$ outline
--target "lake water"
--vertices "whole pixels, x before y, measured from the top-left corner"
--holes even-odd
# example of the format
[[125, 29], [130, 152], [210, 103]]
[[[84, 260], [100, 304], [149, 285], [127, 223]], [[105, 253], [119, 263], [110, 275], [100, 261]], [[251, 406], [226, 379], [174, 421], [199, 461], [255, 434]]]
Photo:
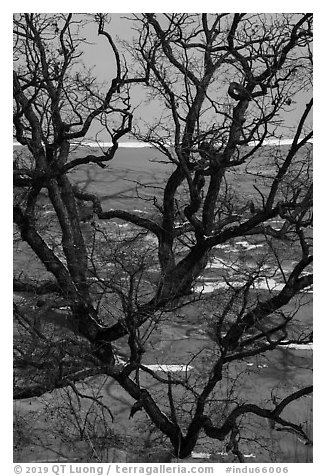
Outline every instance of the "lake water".
[[[105, 169], [95, 166], [82, 166], [70, 174], [71, 180], [83, 190], [97, 193], [101, 196], [104, 210], [110, 208], [126, 209], [144, 215], [155, 216], [156, 211], [152, 199], [154, 193], [159, 197], [162, 193], [162, 183], [172, 169], [171, 164], [163, 163], [161, 154], [153, 149], [138, 147], [119, 149], [115, 158]], [[230, 369], [230, 379], [240, 373], [244, 375], [241, 398], [250, 401], [260, 395], [262, 399], [270, 399], [270, 389], [279, 389], [285, 386], [290, 392], [303, 385], [309, 385], [311, 381], [312, 355], [312, 346], [308, 344], [300, 347], [289, 344], [281, 347], [269, 355], [268, 353], [261, 358], [248, 358], [235, 367]], [[201, 361], [191, 361], [194, 352], [204, 350], [209, 358], [212, 346], [205, 325], [197, 318], [197, 322], [187, 323], [186, 316], [175, 322], [164, 322], [158, 331], [152, 333], [151, 347], [145, 355], [144, 365], [151, 370], [161, 372], [187, 372], [195, 378], [202, 372]], [[241, 274], [242, 270], [240, 256], [249, 254], [255, 258], [253, 262], [245, 261], [246, 266], [254, 266], [255, 259], [266, 252], [266, 245], [260, 242], [241, 239], [214, 249], [210, 262], [202, 277], [197, 282], [194, 289], [195, 293], [208, 297], [214, 293], [227, 290], [229, 286], [242, 287]], [[306, 447], [296, 438], [290, 435], [274, 433], [271, 437], [277, 440], [286, 461], [311, 459], [310, 449]], [[284, 286], [282, 274], [269, 273], [268, 264], [264, 277], [255, 281], [251, 290], [259, 292], [278, 292]], [[305, 397], [288, 408], [288, 415], [294, 418], [299, 415], [310, 424], [312, 404], [311, 397]], [[25, 247], [14, 259], [17, 269], [25, 269], [34, 270], [36, 277], [40, 276], [38, 268], [32, 262], [33, 258]], [[306, 296], [307, 301], [296, 317], [296, 322], [306, 328], [312, 325], [312, 314], [311, 297], [308, 292]], [[131, 231], [131, 226], [118, 220], [114, 226], [123, 236]], [[200, 445], [197, 453], [208, 454], [209, 443], [205, 440]], [[247, 454], [260, 460], [256, 445], [255, 452], [251, 452], [249, 444]], [[151, 380], [150, 384], [158, 393], [163, 390]], [[157, 239], [149, 234], [146, 238], [155, 245]], [[45, 207], [43, 215], [48, 216], [53, 212]], [[267, 425], [262, 432], [267, 439], [269, 429]], [[282, 227], [282, 221], [273, 223], [274, 227]], [[106, 392], [110, 404], [111, 390]], [[123, 346], [118, 346], [118, 351], [124, 351]], [[285, 266], [291, 267], [291, 258]]]

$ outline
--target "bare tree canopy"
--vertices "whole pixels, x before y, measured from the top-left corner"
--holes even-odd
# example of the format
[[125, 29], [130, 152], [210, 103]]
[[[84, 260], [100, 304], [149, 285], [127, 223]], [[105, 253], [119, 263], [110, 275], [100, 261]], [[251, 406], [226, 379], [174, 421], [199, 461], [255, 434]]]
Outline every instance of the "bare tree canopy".
[[[309, 445], [312, 438], [302, 422], [286, 416], [290, 405], [313, 392], [311, 384], [286, 388], [262, 401], [237, 394], [244, 375], [236, 377], [232, 392], [226, 392], [228, 377], [246, 359], [274, 353], [287, 346], [312, 343], [312, 328], [299, 326], [296, 315], [309, 300], [312, 280], [312, 98], [307, 101], [294, 125], [288, 121], [300, 97], [312, 94], [312, 14], [156, 14], [150, 13], [131, 15], [123, 20], [135, 31], [131, 45], [114, 40], [108, 14], [14, 14], [14, 140], [24, 147], [14, 154], [14, 218], [17, 246], [32, 254], [41, 266], [44, 278], [35, 280], [21, 264], [15, 269], [14, 290], [35, 295], [34, 323], [22, 305], [15, 304], [15, 320], [37, 340], [32, 354], [19, 340], [15, 354], [17, 373], [14, 390], [15, 399], [39, 396], [54, 389], [69, 386], [92, 375], [110, 375], [135, 401], [130, 416], [142, 410], [168, 439], [177, 458], [186, 458], [194, 450], [202, 434], [213, 440], [224, 441], [240, 462], [244, 460], [240, 444], [247, 418], [270, 421], [273, 428], [293, 432]], [[156, 184], [133, 180], [134, 195], [146, 205], [146, 211], [132, 208], [111, 208], [112, 202], [92, 188], [83, 187], [75, 178], [81, 170], [107, 177], [118, 160], [119, 143], [131, 137], [151, 145], [147, 153], [161, 158], [162, 180]], [[188, 306], [198, 311], [193, 327], [204, 325], [208, 336], [195, 351], [189, 338], [189, 365], [198, 370], [175, 376], [149, 367], [146, 358], [152, 333], [176, 321], [178, 314], [186, 316]], [[96, 27], [112, 58], [113, 76], [102, 82], [84, 65], [83, 54], [88, 41], [84, 31]], [[53, 309], [65, 306], [70, 337], [51, 342], [41, 324], [43, 317]], [[154, 100], [160, 104], [159, 115], [149, 123], [136, 119], [134, 96], [140, 88], [147, 102]], [[107, 143], [95, 151], [79, 145], [94, 130], [100, 130]], [[220, 282], [213, 293], [205, 293], [203, 276], [215, 268], [221, 269]], [[241, 256], [224, 250], [242, 242], [246, 243]], [[128, 224], [128, 233], [118, 236], [116, 223]], [[160, 394], [155, 393], [148, 381], [160, 384]], [[116, 354], [124, 346], [124, 364]], [[158, 164], [152, 161], [153, 175]], [[284, 147], [283, 138], [292, 139]]]

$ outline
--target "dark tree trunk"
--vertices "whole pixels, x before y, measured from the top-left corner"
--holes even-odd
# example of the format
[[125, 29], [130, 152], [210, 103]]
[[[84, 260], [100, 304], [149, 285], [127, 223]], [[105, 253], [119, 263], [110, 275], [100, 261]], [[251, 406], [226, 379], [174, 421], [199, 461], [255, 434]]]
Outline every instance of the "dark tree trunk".
[[157, 293], [157, 301], [168, 302], [171, 300], [191, 293], [193, 288], [194, 281], [198, 278], [205, 268], [207, 264], [209, 254], [209, 250], [200, 244], [197, 244], [188, 254], [185, 258], [184, 258], [162, 277], [162, 282]]

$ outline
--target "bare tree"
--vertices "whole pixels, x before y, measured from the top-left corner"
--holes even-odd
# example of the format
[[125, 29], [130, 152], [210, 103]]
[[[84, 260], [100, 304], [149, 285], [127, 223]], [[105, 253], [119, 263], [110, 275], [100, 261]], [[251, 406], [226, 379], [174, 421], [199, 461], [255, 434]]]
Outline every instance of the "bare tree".
[[[291, 130], [287, 128], [287, 119], [298, 93], [311, 90], [311, 70], [312, 14], [247, 14], [146, 14], [133, 16], [138, 34], [128, 53], [134, 56], [133, 77], [109, 32], [105, 14], [96, 15], [98, 33], [106, 38], [114, 57], [116, 74], [106, 91], [97, 86], [94, 79], [80, 69], [83, 40], [81, 31], [83, 16], [26, 14], [15, 16], [14, 126], [16, 139], [30, 151], [29, 163], [17, 158], [14, 164], [14, 183], [17, 193], [13, 217], [20, 234], [54, 278], [54, 282], [34, 286], [34, 292], [55, 290], [71, 308], [71, 326], [91, 343], [88, 353], [96, 359], [95, 368], [68, 374], [61, 371], [54, 380], [16, 395], [40, 394], [95, 372], [111, 375], [136, 401], [133, 411], [144, 410], [156, 426], [171, 441], [176, 457], [185, 458], [195, 448], [200, 434], [222, 441], [229, 438], [229, 446], [241, 461], [243, 456], [239, 448], [240, 422], [248, 415], [270, 420], [273, 425], [294, 432], [310, 444], [310, 439], [300, 424], [281, 416], [289, 404], [313, 391], [310, 385], [261, 406], [256, 402], [229, 400], [223, 411], [211, 405], [225, 378], [225, 369], [233, 363], [277, 349], [286, 344], [311, 342], [310, 333], [296, 335], [291, 326], [296, 313], [286, 307], [312, 285], [312, 240], [311, 125], [312, 98]], [[215, 249], [244, 237], [264, 243], [269, 252], [248, 267], [235, 260], [230, 266], [237, 279], [226, 277], [221, 296], [217, 296], [211, 315], [211, 354], [199, 379], [164, 377], [143, 365], [144, 347], [152, 328], [161, 324], [164, 313], [193, 300], [191, 294], [197, 281], [209, 264]], [[147, 127], [139, 122], [133, 130], [135, 136], [154, 145], [174, 167], [161, 193], [153, 197], [152, 217], [117, 209], [103, 210], [100, 197], [72, 185], [68, 172], [84, 164], [102, 166], [114, 158], [119, 139], [132, 130], [130, 95], [135, 82], [144, 84], [149, 94], [161, 100], [163, 109], [161, 117]], [[73, 141], [83, 138], [95, 120], [99, 120], [110, 136], [113, 146], [101, 154], [73, 158], [70, 152]], [[60, 255], [44, 240], [36, 209], [45, 190], [54, 212], [61, 238]], [[120, 218], [135, 227], [132, 239], [116, 244], [100, 226]], [[77, 201], [90, 204], [96, 221], [91, 251], [85, 243]], [[153, 265], [153, 251], [144, 245], [143, 237], [151, 233], [156, 239], [158, 276], [148, 292], [148, 268]], [[166, 387], [164, 403], [141, 384], [140, 370]], [[122, 366], [114, 355], [112, 343], [128, 335], [127, 364]], [[263, 280], [267, 281], [281, 273], [283, 285], [263, 293], [255, 292]], [[287, 148], [263, 146], [267, 140], [282, 138], [284, 134], [291, 135], [292, 141]], [[187, 417], [184, 409], [178, 409], [174, 391], [183, 389], [190, 403]], [[107, 316], [99, 303], [104, 298], [116, 304], [116, 316]], [[110, 260], [119, 271], [104, 277], [100, 267]], [[20, 280], [15, 286], [27, 289], [28, 285]], [[95, 277], [97, 302], [94, 306], [94, 281]], [[246, 182], [246, 191], [239, 184], [242, 177]], [[291, 267], [284, 263], [290, 255]]]

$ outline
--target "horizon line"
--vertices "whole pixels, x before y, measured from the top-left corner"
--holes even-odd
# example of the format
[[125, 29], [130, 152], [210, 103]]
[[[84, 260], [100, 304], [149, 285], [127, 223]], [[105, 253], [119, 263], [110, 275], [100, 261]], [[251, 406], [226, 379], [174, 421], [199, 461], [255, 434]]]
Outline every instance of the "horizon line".
[[[111, 142], [94, 141], [86, 139], [85, 141], [77, 142], [71, 141], [71, 145], [79, 146], [84, 147], [96, 147], [101, 148], [112, 147], [113, 143]], [[127, 142], [119, 142], [118, 148], [154, 148], [155, 144], [147, 142], [137, 141], [129, 141]], [[261, 146], [268, 145], [291, 145], [293, 141], [290, 137], [285, 139], [269, 139], [263, 142]], [[245, 145], [252, 147], [256, 145], [258, 141], [252, 141]], [[18, 142], [13, 140], [13, 146], [23, 146]], [[173, 147], [173, 144], [166, 144], [167, 147]], [[310, 139], [306, 142], [313, 143], [313, 139]]]

